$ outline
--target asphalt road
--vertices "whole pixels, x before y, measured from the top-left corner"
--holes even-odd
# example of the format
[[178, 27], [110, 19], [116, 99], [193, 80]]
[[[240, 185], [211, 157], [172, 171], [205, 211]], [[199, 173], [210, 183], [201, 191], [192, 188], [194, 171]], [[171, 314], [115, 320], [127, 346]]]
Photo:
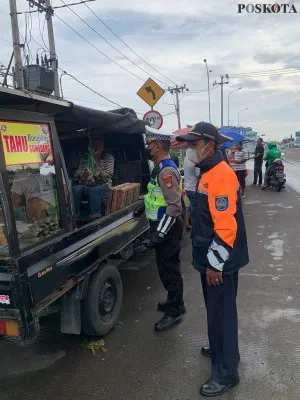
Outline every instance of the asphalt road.
[[[157, 301], [164, 299], [164, 293], [157, 275], [154, 259], [151, 253], [136, 260], [132, 265], [144, 265], [141, 271], [124, 271], [124, 304], [119, 324], [112, 333], [105, 338], [106, 352], [97, 352], [95, 356], [80, 347], [82, 338], [60, 335], [53, 317], [53, 326], [50, 330], [46, 323], [41, 342], [31, 347], [21, 348], [0, 339], [1, 358], [0, 395], [1, 400], [152, 400], [194, 400], [199, 398], [199, 385], [209, 377], [210, 362], [199, 354], [201, 347], [206, 341], [206, 320], [199, 275], [191, 266], [191, 239], [186, 235], [182, 252], [182, 266], [184, 277], [187, 313], [182, 324], [168, 332], [158, 334], [153, 331], [153, 325], [161, 315], [155, 310]], [[247, 189], [244, 210], [248, 232], [251, 263], [240, 272], [239, 301], [239, 333], [241, 357], [240, 375], [241, 385], [219, 399], [246, 400], [300, 400], [300, 347], [299, 334], [300, 312], [300, 274], [299, 267], [300, 245], [299, 241], [300, 229], [298, 222], [300, 194], [288, 188], [281, 193], [252, 187]]]
[[300, 162], [300, 148], [288, 148], [284, 149], [281, 149], [282, 153], [284, 153], [284, 154], [283, 158], [288, 161], [293, 161]]

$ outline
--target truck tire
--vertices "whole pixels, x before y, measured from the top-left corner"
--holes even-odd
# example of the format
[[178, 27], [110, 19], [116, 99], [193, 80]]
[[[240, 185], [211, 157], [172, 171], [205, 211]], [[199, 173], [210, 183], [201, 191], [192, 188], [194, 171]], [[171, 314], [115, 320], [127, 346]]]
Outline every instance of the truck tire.
[[114, 265], [107, 264], [100, 267], [100, 268], [92, 277], [86, 298], [83, 303], [83, 312], [82, 329], [85, 334], [93, 336], [103, 336], [109, 333], [117, 323], [122, 305], [123, 291], [121, 277], [118, 270]]

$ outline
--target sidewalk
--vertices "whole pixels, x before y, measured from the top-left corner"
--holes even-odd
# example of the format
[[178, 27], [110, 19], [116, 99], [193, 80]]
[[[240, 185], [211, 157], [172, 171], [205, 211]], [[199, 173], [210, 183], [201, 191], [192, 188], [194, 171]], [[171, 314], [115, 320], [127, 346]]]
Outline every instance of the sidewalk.
[[[66, 355], [49, 368], [39, 372], [0, 380], [1, 400], [23, 399], [28, 400], [140, 400], [195, 400], [200, 398], [198, 386], [208, 378], [210, 368], [209, 361], [200, 355], [201, 346], [206, 342], [206, 321], [199, 275], [191, 266], [191, 243], [187, 234], [182, 252], [182, 262], [187, 310], [183, 323], [169, 332], [159, 334], [153, 333], [153, 325], [161, 314], [155, 311], [156, 302], [165, 297], [156, 272], [154, 257], [151, 252], [145, 261], [149, 265], [138, 273], [132, 271], [124, 273], [124, 306], [119, 325], [105, 340], [108, 352], [93, 356], [91, 352], [81, 349], [79, 338], [72, 338], [65, 347]], [[244, 201], [244, 211], [247, 225], [251, 263], [241, 271], [239, 293], [239, 324], [241, 360], [240, 372], [241, 382], [238, 387], [219, 399], [250, 400], [300, 400], [300, 342], [299, 338], [300, 308], [300, 272], [299, 268], [300, 248], [300, 238], [299, 215], [300, 195], [289, 188], [281, 193], [267, 190], [263, 192], [258, 188], [248, 187]], [[2, 369], [8, 355], [2, 348]]]

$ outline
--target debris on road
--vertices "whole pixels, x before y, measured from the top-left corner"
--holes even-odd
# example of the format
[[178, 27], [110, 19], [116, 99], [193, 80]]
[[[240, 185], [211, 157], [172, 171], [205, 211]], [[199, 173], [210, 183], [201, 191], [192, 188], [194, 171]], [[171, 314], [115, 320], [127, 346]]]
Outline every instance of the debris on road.
[[96, 355], [96, 350], [100, 350], [103, 352], [107, 352], [107, 350], [105, 347], [105, 343], [103, 339], [95, 341], [90, 341], [86, 340], [80, 344], [83, 349], [90, 350], [92, 351], [93, 355]]

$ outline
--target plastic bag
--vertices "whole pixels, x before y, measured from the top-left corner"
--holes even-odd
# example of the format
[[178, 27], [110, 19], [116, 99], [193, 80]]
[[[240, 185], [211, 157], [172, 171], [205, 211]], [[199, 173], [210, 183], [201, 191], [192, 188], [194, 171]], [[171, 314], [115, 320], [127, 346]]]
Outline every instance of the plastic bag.
[[94, 150], [90, 148], [88, 153], [87, 160], [87, 169], [94, 173], [95, 172], [97, 171], [97, 165], [95, 159], [95, 152]]

